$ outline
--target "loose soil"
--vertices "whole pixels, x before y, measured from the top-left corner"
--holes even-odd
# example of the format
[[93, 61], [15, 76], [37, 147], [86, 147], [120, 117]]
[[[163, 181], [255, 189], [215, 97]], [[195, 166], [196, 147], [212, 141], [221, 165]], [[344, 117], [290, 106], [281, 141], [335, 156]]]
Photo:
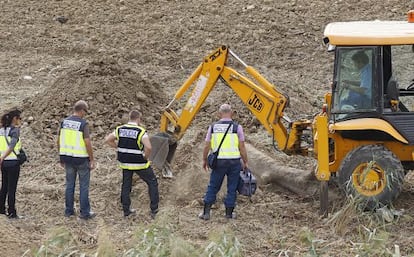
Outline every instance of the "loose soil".
[[[55, 227], [63, 227], [71, 232], [80, 251], [91, 254], [97, 251], [99, 238], [106, 232], [119, 255], [129, 248], [134, 232], [155, 223], [148, 215], [148, 199], [146, 186], [137, 179], [131, 197], [139, 215], [130, 219], [123, 219], [119, 201], [121, 173], [115, 162], [115, 152], [103, 144], [103, 137], [126, 119], [124, 115], [132, 108], [138, 108], [144, 115], [142, 122], [151, 135], [158, 132], [160, 113], [173, 97], [176, 91], [208, 53], [221, 45], [227, 45], [247, 63], [253, 66], [278, 88], [290, 97], [290, 106], [285, 113], [293, 119], [310, 117], [317, 112], [332, 79], [332, 57], [322, 42], [324, 25], [336, 21], [385, 19], [402, 20], [413, 2], [392, 0], [383, 2], [363, 0], [311, 1], [307, 2], [271, 0], [187, 1], [108, 0], [98, 1], [74, 1], [66, 0], [46, 1], [0, 0], [0, 105], [2, 112], [15, 106], [23, 109], [24, 123], [21, 131], [22, 141], [31, 161], [22, 168], [17, 195], [17, 207], [22, 219], [12, 221], [0, 216], [0, 256], [20, 256], [29, 249], [39, 249]], [[294, 194], [275, 183], [261, 183], [252, 200], [239, 196], [237, 208], [238, 219], [229, 221], [223, 217], [224, 209], [221, 203], [226, 191], [222, 188], [210, 222], [202, 222], [197, 217], [208, 181], [208, 174], [202, 170], [201, 153], [207, 126], [217, 118], [216, 113], [219, 103], [228, 102], [237, 110], [236, 120], [245, 127], [251, 168], [270, 173], [278, 171], [269, 167], [288, 167], [311, 173], [315, 164], [314, 160], [297, 156], [288, 156], [273, 149], [272, 140], [233, 92], [222, 83], [218, 83], [178, 146], [173, 165], [174, 179], [164, 179], [157, 170], [161, 198], [159, 219], [166, 219], [174, 227], [173, 231], [176, 236], [201, 247], [207, 247], [210, 235], [225, 230], [231, 231], [241, 242], [244, 256], [304, 256], [312, 251], [310, 247], [315, 245], [320, 256], [355, 256], [361, 252], [359, 243], [371, 243], [361, 230], [365, 215], [342, 215], [342, 223], [331, 219], [343, 210], [346, 203], [333, 191], [329, 219], [323, 219], [318, 216], [319, 202], [314, 193]], [[88, 101], [90, 108], [87, 118], [90, 123], [94, 149], [98, 167], [92, 172], [90, 194], [92, 208], [99, 216], [87, 222], [63, 217], [65, 177], [63, 169], [59, 166], [56, 146], [58, 122], [71, 113], [72, 104], [80, 98]], [[403, 192], [393, 206], [405, 214], [397, 221], [386, 225], [387, 239], [382, 246], [392, 250], [396, 243], [404, 256], [414, 254], [412, 217], [414, 213], [411, 203], [414, 199], [413, 178], [408, 174]], [[265, 155], [272, 161], [272, 165], [262, 165], [260, 155]], [[68, 17], [67, 22], [62, 24], [55, 19], [60, 16]], [[181, 108], [184, 102], [178, 102], [176, 108]], [[372, 224], [364, 224], [370, 228], [376, 227]]]

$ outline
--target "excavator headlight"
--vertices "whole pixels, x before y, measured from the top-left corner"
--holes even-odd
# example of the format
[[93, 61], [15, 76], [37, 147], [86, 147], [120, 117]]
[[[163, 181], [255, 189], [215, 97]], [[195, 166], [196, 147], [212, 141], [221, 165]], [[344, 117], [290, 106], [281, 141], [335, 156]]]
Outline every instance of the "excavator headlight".
[[322, 113], [327, 113], [328, 105], [327, 104], [323, 104], [322, 107]]
[[408, 23], [414, 23], [414, 10], [410, 10], [407, 15], [408, 17], [407, 16]]

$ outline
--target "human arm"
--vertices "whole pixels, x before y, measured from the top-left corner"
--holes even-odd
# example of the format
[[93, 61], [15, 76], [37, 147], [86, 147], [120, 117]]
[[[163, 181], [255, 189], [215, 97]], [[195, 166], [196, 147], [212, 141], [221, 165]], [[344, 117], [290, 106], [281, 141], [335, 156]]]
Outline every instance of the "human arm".
[[208, 128], [207, 133], [205, 139], [205, 145], [203, 151], [202, 160], [203, 158], [203, 168], [206, 172], [208, 171], [207, 167], [208, 168], [207, 162], [208, 154], [210, 150], [211, 146], [211, 128], [211, 124]]
[[[355, 85], [356, 84], [350, 83], [345, 82], [344, 87], [344, 88], [355, 92], [361, 94], [365, 94], [366, 92], [366, 88], [360, 86], [359, 83]], [[350, 80], [349, 82], [351, 82]]]
[[144, 146], [144, 155], [145, 159], [149, 160], [150, 154], [151, 156], [152, 147], [149, 137], [146, 133], [142, 138], [142, 143]]
[[95, 162], [93, 152], [92, 144], [90, 138], [89, 131], [89, 127], [86, 125], [84, 129], [84, 139], [85, 145], [88, 155], [90, 164], [89, 165], [91, 170], [95, 168]]
[[60, 126], [57, 131], [57, 138], [56, 142], [58, 151], [59, 153], [60, 145]]
[[10, 130], [9, 135], [11, 138], [10, 142], [8, 142], [8, 146], [6, 151], [0, 156], [0, 165], [4, 160], [5, 158], [13, 152], [14, 148], [16, 145], [19, 139], [19, 130], [18, 128], [14, 128]]
[[95, 168], [95, 163], [93, 153], [92, 144], [90, 138], [86, 138], [85, 140], [84, 138], [86, 148], [89, 158], [90, 164], [90, 168], [91, 170]]
[[116, 137], [114, 133], [112, 133], [108, 134], [105, 138], [105, 143], [109, 145], [109, 146], [113, 148], [117, 148], [117, 146]]
[[0, 164], [2, 163], [7, 156], [11, 153], [13, 148], [9, 147], [8, 147], [6, 151], [1, 155], [0, 160]]
[[204, 146], [202, 158], [203, 160], [203, 169], [206, 171], [208, 171], [207, 166], [207, 157], [210, 150], [210, 141], [206, 141]]
[[239, 137], [239, 150], [242, 161], [242, 163], [243, 169], [248, 168], [248, 162], [247, 153], [245, 145], [245, 137], [243, 129], [241, 125], [239, 125], [237, 129], [238, 139]]

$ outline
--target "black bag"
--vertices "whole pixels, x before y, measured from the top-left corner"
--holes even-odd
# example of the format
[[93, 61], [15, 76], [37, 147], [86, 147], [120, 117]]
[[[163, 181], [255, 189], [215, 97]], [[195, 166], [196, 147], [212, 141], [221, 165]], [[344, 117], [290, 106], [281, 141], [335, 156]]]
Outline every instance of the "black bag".
[[210, 153], [207, 158], [208, 164], [208, 165], [211, 169], [215, 169], [217, 164], [217, 160], [218, 152], [218, 151], [211, 153]]
[[27, 160], [28, 161], [27, 155], [26, 154], [24, 150], [22, 149], [20, 149], [20, 153], [17, 155], [19, 162], [20, 165], [24, 164]]
[[239, 192], [239, 194], [251, 197], [255, 192], [257, 188], [257, 182], [255, 176], [251, 173], [250, 169], [245, 169], [244, 171], [240, 171], [240, 175], [239, 180], [237, 191]]
[[219, 152], [219, 151], [224, 140], [230, 127], [231, 127], [233, 123], [230, 123], [216, 151], [209, 154], [207, 158], [207, 162], [208, 166], [212, 169], [215, 169], [217, 164], [217, 159]]

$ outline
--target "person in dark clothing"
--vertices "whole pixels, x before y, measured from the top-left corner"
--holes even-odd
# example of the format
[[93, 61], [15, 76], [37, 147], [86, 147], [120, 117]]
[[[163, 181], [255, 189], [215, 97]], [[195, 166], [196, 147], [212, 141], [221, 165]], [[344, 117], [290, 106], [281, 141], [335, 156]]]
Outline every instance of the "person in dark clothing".
[[[17, 185], [20, 173], [20, 164], [18, 158], [21, 148], [20, 132], [19, 127], [21, 124], [21, 111], [17, 110], [12, 110], [2, 116], [1, 121], [2, 126], [0, 130], [0, 160], [2, 179], [0, 194], [0, 214], [6, 215], [10, 218], [18, 218], [15, 205], [16, 199], [16, 193]], [[7, 197], [8, 211], [6, 212], [5, 205]]]
[[[236, 204], [237, 192], [240, 171], [248, 167], [247, 154], [244, 141], [245, 141], [243, 127], [232, 120], [232, 110], [230, 104], [222, 104], [219, 109], [220, 120], [209, 127], [205, 141], [205, 146], [203, 152], [203, 168], [207, 172], [207, 158], [209, 151], [216, 151], [221, 142], [224, 137], [217, 159], [217, 166], [211, 171], [209, 184], [204, 199], [204, 207], [203, 212], [199, 214], [198, 218], [205, 220], [210, 220], [210, 208], [216, 201], [216, 195], [219, 192], [225, 176], [227, 176], [227, 194], [224, 200], [225, 210], [225, 218], [235, 218], [234, 208]], [[228, 128], [228, 131], [224, 138], [225, 132]]]
[[112, 147], [117, 149], [117, 157], [119, 165], [123, 172], [121, 195], [121, 202], [125, 218], [135, 213], [136, 210], [130, 208], [131, 203], [130, 194], [132, 186], [132, 179], [134, 172], [147, 184], [150, 201], [150, 214], [153, 219], [158, 211], [159, 197], [158, 182], [148, 159], [151, 153], [151, 143], [148, 135], [145, 129], [139, 125], [141, 113], [133, 109], [129, 114], [129, 119], [128, 123], [117, 127], [114, 132], [106, 136], [105, 142]]

